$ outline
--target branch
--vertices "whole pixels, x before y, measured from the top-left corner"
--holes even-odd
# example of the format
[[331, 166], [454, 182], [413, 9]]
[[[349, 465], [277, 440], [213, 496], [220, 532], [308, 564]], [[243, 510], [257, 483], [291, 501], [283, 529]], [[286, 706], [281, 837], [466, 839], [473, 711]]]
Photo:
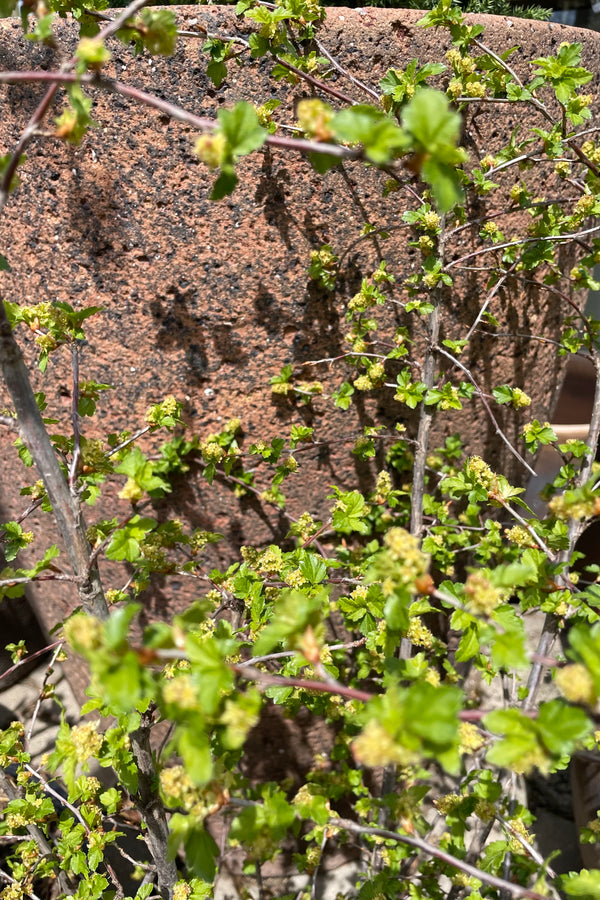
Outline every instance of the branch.
[[[58, 81], [49, 87], [30, 119], [11, 155], [10, 159], [0, 183], [0, 211], [1, 213], [8, 199], [12, 182], [18, 166], [27, 147], [37, 132], [56, 95], [60, 82]], [[102, 41], [118, 31], [131, 15], [147, 4], [148, 0], [134, 0], [131, 4], [113, 21], [100, 31], [97, 38]], [[65, 73], [76, 62], [73, 56], [64, 66]]]
[[438, 347], [437, 351], [446, 357], [465, 374], [475, 389], [479, 398], [485, 407], [487, 413], [490, 418], [498, 436], [502, 439], [512, 454], [528, 471], [535, 478], [537, 473], [513, 446], [498, 424], [498, 421], [492, 411], [485, 395], [467, 368], [453, 356], [442, 347]]
[[[54, 850], [39, 827], [33, 824], [29, 824], [25, 826], [28, 833], [35, 842], [42, 856], [48, 859], [55, 860]], [[23, 792], [13, 781], [4, 769], [0, 768], [0, 789], [9, 800], [23, 799]], [[59, 869], [57, 873], [57, 878], [60, 888], [65, 894], [70, 895], [74, 894], [77, 889], [76, 881], [64, 871]]]
[[448, 263], [445, 267], [446, 270], [454, 267], [465, 261], [481, 255], [487, 253], [513, 247], [523, 246], [527, 244], [550, 241], [561, 242], [575, 240], [585, 235], [600, 231], [600, 225], [597, 225], [577, 232], [557, 235], [537, 236], [493, 245], [476, 250]]
[[0, 681], [7, 677], [20, 667], [45, 654], [57, 647], [61, 645], [64, 641], [57, 641], [25, 657], [0, 674]]
[[4, 304], [0, 302], [0, 368], [16, 412], [20, 435], [30, 451], [41, 476], [66, 548], [75, 577], [79, 597], [84, 608], [87, 612], [103, 619], [108, 618], [108, 610], [97, 566], [88, 567], [91, 550], [87, 537], [85, 524], [78, 500], [70, 491], [50, 441], [34, 396], [27, 370], [7, 317]]
[[[214, 130], [218, 125], [217, 121], [209, 118], [196, 116], [181, 107], [142, 90], [115, 80], [106, 78], [93, 73], [81, 75], [65, 72], [28, 71], [30, 72], [10, 72], [0, 73], [0, 83], [51, 82], [55, 91], [58, 84], [79, 83], [118, 94], [157, 110], [173, 119], [192, 126], [202, 131]], [[265, 141], [267, 145], [287, 150], [293, 150], [303, 153], [322, 153], [341, 159], [360, 159], [363, 155], [361, 148], [351, 148], [339, 145], [316, 142], [301, 138], [291, 138], [269, 134]]]
[[273, 675], [250, 666], [242, 665], [231, 665], [232, 670], [242, 678], [260, 683], [267, 687], [271, 686], [288, 687], [316, 691], [322, 693], [334, 694], [367, 703], [377, 695], [339, 684], [332, 684], [314, 680], [295, 678], [289, 678]]
[[[413, 469], [413, 482], [411, 496], [411, 510], [410, 531], [413, 536], [420, 537], [423, 529], [423, 499], [425, 488], [425, 474], [429, 443], [429, 437], [433, 416], [433, 409], [429, 407], [422, 400]], [[429, 324], [429, 332], [421, 380], [426, 385], [428, 392], [433, 386], [435, 377], [436, 349], [439, 343], [441, 319], [441, 306], [442, 302], [441, 291], [438, 289], [432, 299], [434, 307]], [[438, 243], [438, 255], [443, 267], [445, 243], [445, 217], [442, 221], [442, 229]]]
[[371, 835], [377, 838], [391, 840], [405, 844], [436, 858], [480, 881], [491, 886], [505, 891], [515, 898], [531, 898], [531, 900], [548, 900], [545, 896], [535, 891], [500, 878], [483, 871], [449, 854], [423, 839], [402, 834], [391, 830], [357, 825], [355, 822], [345, 819], [334, 819], [329, 821], [329, 825], [359, 835]]
[[152, 724], [152, 710], [142, 713], [140, 726], [130, 734], [131, 747], [138, 771], [138, 792], [135, 800], [147, 829], [145, 839], [156, 869], [158, 888], [163, 900], [172, 900], [174, 886], [179, 878], [175, 861], [168, 857], [167, 848], [169, 831], [165, 810], [156, 788], [157, 776], [150, 740], [150, 732]]

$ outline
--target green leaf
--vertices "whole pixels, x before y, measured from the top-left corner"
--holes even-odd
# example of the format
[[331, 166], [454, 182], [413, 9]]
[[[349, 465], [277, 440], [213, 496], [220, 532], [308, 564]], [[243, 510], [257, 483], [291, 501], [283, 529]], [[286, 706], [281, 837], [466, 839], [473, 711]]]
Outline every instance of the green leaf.
[[258, 149], [263, 145], [268, 135], [267, 131], [260, 124], [255, 108], [250, 104], [244, 101], [240, 101], [231, 109], [221, 109], [217, 116], [222, 132], [227, 139], [228, 149], [231, 153], [234, 160]]
[[303, 576], [312, 584], [317, 584], [323, 581], [327, 576], [327, 570], [326, 565], [322, 558], [312, 553], [305, 553], [298, 566]]
[[114, 532], [106, 552], [106, 558], [116, 560], [126, 560], [130, 562], [135, 562], [141, 554], [140, 543], [149, 532], [153, 530], [157, 523], [155, 519], [135, 515], [126, 525]]
[[545, 745], [554, 756], [559, 757], [570, 754], [573, 750], [592, 730], [592, 724], [582, 709], [568, 705], [557, 699], [540, 705], [539, 713], [536, 723], [538, 730]]
[[237, 185], [238, 181], [237, 176], [233, 170], [227, 171], [223, 170], [215, 181], [209, 198], [213, 201], [217, 201], [231, 194]]
[[319, 174], [324, 174], [331, 169], [341, 164], [342, 160], [338, 157], [331, 154], [311, 151], [307, 155], [309, 161], [314, 170]]
[[280, 644], [291, 649], [300, 645], [300, 640], [309, 626], [315, 629], [321, 621], [324, 602], [328, 600], [328, 594], [324, 589], [317, 596], [310, 596], [303, 592], [291, 590], [283, 590], [275, 606], [271, 622], [261, 633], [254, 646], [254, 655], [261, 656], [269, 653]]
[[364, 497], [357, 491], [343, 492], [334, 487], [338, 499], [332, 510], [332, 526], [338, 533], [345, 534], [356, 532], [363, 534], [368, 534], [370, 530], [368, 523], [364, 520], [366, 515], [369, 510]]
[[571, 872], [565, 875], [560, 876], [562, 890], [570, 897], [579, 898], [579, 900], [600, 900], [600, 870], [596, 869], [591, 870], [583, 869], [576, 873]]
[[200, 785], [207, 784], [211, 779], [213, 772], [213, 761], [207, 734], [197, 728], [180, 727], [177, 732], [177, 747], [185, 765], [187, 773], [194, 784]]
[[355, 392], [354, 387], [348, 382], [343, 382], [338, 389], [333, 392], [332, 398], [336, 407], [346, 410], [349, 408], [352, 402], [352, 397]]
[[414, 151], [423, 157], [421, 175], [430, 185], [438, 207], [443, 212], [449, 211], [462, 197], [462, 188], [457, 168], [465, 159], [464, 152], [456, 147], [461, 131], [461, 119], [459, 114], [451, 109], [448, 98], [440, 92], [427, 88], [418, 91], [404, 110], [402, 117], [402, 124], [411, 137]]
[[216, 870], [216, 860], [219, 855], [219, 849], [214, 839], [204, 827], [195, 827], [188, 834], [184, 842], [186, 863], [194, 876], [210, 883], [214, 881]]
[[377, 165], [384, 165], [390, 162], [396, 154], [396, 150], [408, 150], [408, 142], [404, 133], [393, 120], [389, 118], [379, 109], [366, 105], [357, 105], [343, 110], [332, 119], [330, 126], [334, 134], [340, 141], [363, 144], [366, 157]]

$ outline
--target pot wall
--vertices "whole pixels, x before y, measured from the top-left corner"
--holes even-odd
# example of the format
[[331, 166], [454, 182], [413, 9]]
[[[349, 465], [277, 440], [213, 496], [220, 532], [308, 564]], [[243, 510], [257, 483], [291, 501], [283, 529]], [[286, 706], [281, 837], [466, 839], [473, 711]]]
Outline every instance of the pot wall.
[[[246, 446], [302, 423], [315, 426], [319, 446], [304, 453], [302, 474], [286, 485], [291, 514], [327, 515], [329, 486], [372, 490], [386, 444], [371, 467], [349, 453], [365, 424], [403, 422], [413, 429], [409, 411], [389, 397], [360, 396], [345, 415], [318, 398], [310, 408], [273, 397], [268, 382], [287, 363], [300, 372], [306, 362], [338, 356], [346, 350], [345, 305], [384, 255], [399, 285], [418, 265], [419, 254], [409, 247], [400, 216], [407, 207], [406, 195], [394, 194], [382, 202], [383, 175], [353, 163], [319, 177], [299, 155], [271, 151], [243, 160], [239, 167], [240, 185], [233, 196], [215, 204], [208, 200], [213, 177], [193, 155], [193, 130], [116, 96], [98, 96], [93, 114], [98, 124], [77, 148], [40, 138], [30, 147], [19, 190], [12, 196], [0, 226], [0, 251], [8, 257], [13, 271], [1, 273], [3, 297], [25, 304], [61, 299], [78, 306], [101, 305], [106, 311], [89, 322], [81, 375], [116, 387], [100, 404], [99, 419], [87, 436], [140, 426], [147, 406], [172, 393], [185, 400], [185, 417], [192, 432], [205, 436], [236, 416], [242, 420]], [[304, 87], [272, 82], [266, 59], [242, 69], [229, 62], [229, 76], [219, 91], [206, 79], [201, 37], [182, 39], [173, 58], [133, 57], [118, 41], [110, 44], [115, 75], [205, 117], [241, 99], [262, 102], [274, 96], [282, 101], [281, 120], [290, 121], [292, 104], [306, 94]], [[320, 40], [353, 76], [375, 86], [389, 67], [442, 59], [450, 45], [447, 33], [414, 27], [422, 13], [414, 11], [330, 9]], [[238, 501], [227, 488], [209, 489], [198, 473], [194, 473], [163, 508], [163, 514], [174, 511], [191, 525], [224, 533], [213, 562], [224, 565], [235, 559], [242, 544], [265, 544], [286, 534], [289, 524], [284, 515], [251, 499]], [[562, 374], [553, 345], [523, 338], [513, 341], [478, 336], [465, 359], [485, 391], [502, 382], [522, 387], [534, 401], [526, 416], [549, 420]], [[523, 61], [554, 52], [562, 41], [582, 41], [584, 65], [597, 72], [600, 68], [599, 35], [553, 24], [482, 16], [487, 44], [497, 52], [519, 44], [511, 64], [526, 77]], [[557, 338], [566, 311], [559, 301], [511, 285], [489, 308], [507, 331]], [[459, 429], [468, 447], [520, 483], [527, 476], [505, 449], [481, 406], [475, 403], [435, 432], [434, 442]], [[6, 69], [57, 67], [57, 52], [23, 40], [17, 21], [0, 22], [0, 56]], [[0, 153], [10, 151], [43, 92], [39, 86], [3, 87]], [[518, 123], [506, 106], [496, 106], [464, 123], [468, 149], [493, 153]], [[482, 276], [472, 273], [454, 283], [444, 336], [463, 337], [465, 322], [473, 321], [484, 297]], [[225, 34], [244, 33], [231, 7], [178, 7], [180, 28]], [[320, 288], [306, 275], [310, 252], [328, 241], [345, 258], [335, 295]], [[50, 410], [69, 420], [71, 375], [62, 359], [50, 363], [45, 384]], [[185, 607], [194, 594], [183, 584], [155, 585], [145, 600], [148, 619]], [[64, 588], [35, 598], [43, 621], [51, 626], [77, 603], [73, 593]], [[24, 507], [15, 487], [21, 483], [12, 462], [0, 474], [2, 517], [15, 518]], [[320, 378], [327, 392], [338, 386], [347, 373], [326, 363], [305, 368], [307, 379]], [[364, 221], [390, 230], [386, 242], [356, 241]], [[404, 319], [400, 307], [392, 305], [378, 332], [383, 339]], [[104, 514], [126, 516], [129, 504], [116, 500], [89, 513], [88, 521]], [[456, 257], [479, 245], [476, 234], [466, 233], [452, 250]], [[364, 98], [348, 81], [334, 73], [331, 84]], [[519, 422], [503, 420], [502, 408], [497, 415], [512, 440], [517, 437]], [[11, 439], [2, 434], [3, 456], [12, 459]], [[74, 47], [75, 30], [63, 24], [64, 39]]]

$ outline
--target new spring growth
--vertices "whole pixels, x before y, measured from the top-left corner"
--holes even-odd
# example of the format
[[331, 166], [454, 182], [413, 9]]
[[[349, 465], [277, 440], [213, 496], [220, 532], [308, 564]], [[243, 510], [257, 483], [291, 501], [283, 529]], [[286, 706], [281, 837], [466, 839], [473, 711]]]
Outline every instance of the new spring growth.
[[309, 137], [319, 142], [327, 142], [331, 140], [334, 135], [332, 130], [329, 126], [334, 114], [330, 106], [317, 98], [302, 99], [297, 105], [296, 114], [300, 129]]
[[214, 131], [214, 132], [202, 134], [196, 140], [194, 149], [197, 156], [212, 170], [220, 168], [225, 160], [227, 151], [227, 139], [221, 131]]
[[593, 679], [585, 666], [580, 663], [574, 663], [557, 670], [554, 679], [557, 686], [561, 693], [569, 702], [585, 704], [589, 706], [594, 706], [597, 700], [597, 693]]

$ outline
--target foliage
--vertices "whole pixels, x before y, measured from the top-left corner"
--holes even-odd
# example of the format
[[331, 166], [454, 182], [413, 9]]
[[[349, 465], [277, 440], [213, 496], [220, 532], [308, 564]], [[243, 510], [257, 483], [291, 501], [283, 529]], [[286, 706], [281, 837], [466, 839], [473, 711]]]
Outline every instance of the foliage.
[[[0, 778], [6, 798], [0, 833], [13, 839], [6, 854], [4, 900], [36, 895], [40, 888], [86, 900], [126, 895], [109, 855], [130, 827], [145, 841], [150, 857], [133, 856], [136, 900], [212, 897], [225, 852], [235, 847], [245, 872], [266, 898], [260, 868], [293, 841], [295, 871], [306, 874], [302, 897], [313, 895], [325, 848], [353, 843], [363, 851], [352, 897], [387, 898], [599, 896], [600, 870], [558, 876], [532, 845], [532, 815], [515, 797], [516, 775], [559, 772], [579, 749], [597, 750], [600, 736], [594, 727], [600, 693], [600, 628], [596, 566], [581, 572], [575, 539], [600, 509], [600, 491], [594, 453], [600, 429], [600, 386], [588, 440], [561, 442], [519, 385], [499, 384], [484, 392], [464, 358], [476, 328], [498, 329], [488, 302], [508, 279], [533, 281], [552, 303], [568, 301], [558, 356], [578, 353], [600, 367], [600, 324], [584, 315], [576, 300], [600, 258], [596, 219], [600, 211], [600, 148], [588, 127], [592, 97], [579, 91], [592, 79], [576, 42], [532, 61], [531, 79], [523, 81], [509, 63], [513, 48], [496, 55], [483, 43], [483, 26], [471, 24], [450, 0], [441, 0], [419, 24], [447, 30], [452, 47], [443, 61], [390, 70], [361, 103], [342, 102], [328, 83], [329, 60], [314, 50], [324, 11], [314, 0], [240, 0], [236, 9], [251, 37], [209, 35], [204, 46], [206, 68], [217, 90], [242, 53], [273, 67], [273, 78], [309, 82], [316, 95], [299, 101], [292, 136], [279, 135], [278, 103], [241, 101], [211, 122], [130, 87], [128, 96], [201, 129], [194, 152], [214, 175], [213, 201], [236, 190], [238, 160], [267, 146], [305, 154], [318, 174], [348, 159], [386, 172], [385, 194], [407, 190], [402, 226], [420, 262], [400, 284], [393, 257], [380, 262], [345, 308], [348, 350], [337, 361], [340, 381], [330, 397], [321, 382], [299, 377], [290, 364], [269, 379], [274, 398], [306, 408], [320, 398], [343, 412], [361, 397], [387, 395], [416, 414], [416, 430], [368, 424], [351, 449], [361, 463], [378, 462], [377, 486], [370, 494], [332, 484], [325, 522], [301, 510], [281, 543], [245, 547], [226, 570], [207, 570], [209, 549], [223, 537], [165, 516], [161, 501], [174, 498], [194, 466], [210, 486], [216, 479], [269, 510], [287, 511], [286, 486], [302, 467], [302, 448], [319, 444], [318, 425], [294, 424], [289, 433], [248, 444], [237, 418], [205, 437], [185, 430], [181, 402], [169, 395], [125, 434], [104, 433], [96, 413], [111, 385], [79, 377], [79, 352], [88, 318], [103, 311], [49, 302], [0, 305], [0, 363], [11, 401], [0, 420], [3, 427], [21, 431], [14, 448], [29, 506], [1, 529], [7, 565], [0, 575], [1, 596], [21, 596], [28, 583], [71, 579], [82, 605], [55, 626], [61, 642], [53, 655], [76, 652], [90, 667], [89, 699], [77, 724], [63, 717], [51, 755], [33, 760], [25, 723], [14, 722], [0, 734]], [[52, 16], [73, 13], [83, 33], [75, 55], [55, 72], [28, 73], [52, 86], [14, 150], [1, 158], [0, 205], [9, 209], [18, 166], [31, 166], [24, 153], [61, 84], [67, 88], [67, 106], [56, 119], [53, 137], [77, 144], [95, 124], [88, 86], [122, 94], [126, 87], [102, 74], [110, 55], [105, 39], [114, 34], [137, 52], [170, 54], [179, 38], [171, 11], [144, 9], [138, 0], [116, 19], [93, 16], [104, 7], [50, 0], [30, 29], [31, 7], [5, 0], [2, 15], [19, 11], [29, 38], [57, 42]], [[245, 766], [247, 738], [269, 706], [292, 718], [303, 708], [327, 725], [332, 743], [298, 785], [250, 777]], [[547, 511], [538, 517], [525, 503], [522, 488], [464, 449], [459, 434], [431, 447], [430, 423], [455, 410], [474, 415], [478, 403], [525, 473], [541, 445], [553, 448], [561, 470], [546, 491]], [[46, 395], [34, 393], [15, 341], [24, 329], [32, 338], [40, 374], [48, 380], [50, 358], [66, 353], [73, 366], [74, 396], [69, 421], [44, 418]], [[462, 143], [465, 111], [497, 101], [513, 104], [523, 127], [481, 160]], [[460, 269], [483, 254], [487, 265], [486, 298], [474, 324], [461, 320], [460, 333], [446, 335], [442, 327]], [[195, 578], [198, 598], [174, 619], [139, 627], [140, 605], [153, 583]], [[307, 277], [334, 302], [342, 255], [333, 237], [306, 260]], [[465, 687], [465, 670], [505, 689], [505, 707], [487, 711]], [[37, 508], [56, 520], [66, 552], [23, 529], [21, 523]], [[467, 226], [476, 229], [478, 247], [461, 258], [448, 256], [448, 242]], [[126, 518], [94, 516], [96, 500], [116, 495], [130, 507]], [[546, 617], [536, 652], [527, 644], [525, 623], [534, 611]], [[495, 216], [478, 217], [487, 196], [516, 228], [505, 237]], [[399, 309], [396, 330], [379, 339], [380, 312], [393, 302]], [[512, 444], [497, 422], [498, 409], [520, 422], [521, 442]], [[544, 167], [550, 198], [536, 196], [527, 173]], [[542, 668], [554, 674], [555, 697], [538, 702]], [[565, 243], [578, 253], [577, 264], [564, 274], [557, 255]], [[120, 575], [106, 591], [97, 560], [108, 560]], [[359, 240], [387, 237], [365, 221]], [[27, 650], [22, 642], [8, 646], [19, 666]], [[552, 648], [558, 631], [564, 636], [566, 655]], [[592, 821], [584, 836], [594, 842], [599, 831]], [[19, 73], [1, 73], [4, 82], [19, 81]], [[83, 504], [93, 523], [83, 529]], [[34, 463], [42, 477], [31, 484]]]

